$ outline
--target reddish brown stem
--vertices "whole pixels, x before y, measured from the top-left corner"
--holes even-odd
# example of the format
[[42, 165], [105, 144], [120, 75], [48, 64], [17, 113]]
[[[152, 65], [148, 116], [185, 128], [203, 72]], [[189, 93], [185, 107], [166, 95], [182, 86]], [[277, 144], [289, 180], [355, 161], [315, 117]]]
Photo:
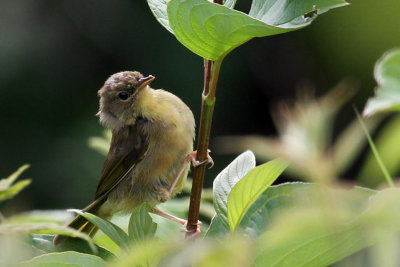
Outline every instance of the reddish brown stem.
[[[210, 130], [211, 130], [212, 118], [215, 102], [215, 94], [221, 61], [217, 61], [205, 60], [204, 71], [204, 86], [202, 100], [202, 107], [198, 137], [197, 154], [197, 161], [201, 162], [206, 161], [209, 142]], [[193, 179], [190, 201], [186, 238], [190, 238], [196, 231], [199, 218], [199, 212], [201, 197], [206, 165], [204, 164], [194, 168]]]

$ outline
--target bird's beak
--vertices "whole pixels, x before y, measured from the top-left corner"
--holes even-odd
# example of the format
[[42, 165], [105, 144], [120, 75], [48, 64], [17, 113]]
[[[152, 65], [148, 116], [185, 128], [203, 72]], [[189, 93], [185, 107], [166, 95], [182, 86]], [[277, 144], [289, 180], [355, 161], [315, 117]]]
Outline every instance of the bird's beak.
[[138, 86], [137, 90], [143, 89], [144, 88], [152, 82], [155, 78], [154, 76], [150, 75], [149, 76], [142, 78], [141, 77], [138, 81]]

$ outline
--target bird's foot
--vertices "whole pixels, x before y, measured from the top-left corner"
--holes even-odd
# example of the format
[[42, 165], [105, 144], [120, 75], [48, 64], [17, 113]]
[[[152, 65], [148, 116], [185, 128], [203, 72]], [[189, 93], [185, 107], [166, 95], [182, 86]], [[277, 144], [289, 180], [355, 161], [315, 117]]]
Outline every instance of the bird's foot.
[[206, 158], [205, 160], [201, 162], [196, 159], [197, 157], [197, 150], [192, 152], [188, 154], [185, 160], [187, 161], [191, 161], [193, 166], [196, 167], [197, 167], [203, 164], [210, 164], [212, 165], [208, 168], [210, 169], [214, 166], [214, 162], [210, 155], [208, 154], [211, 152], [208, 148], [207, 150]]
[[187, 235], [187, 239], [195, 238], [201, 234], [201, 226], [202, 222], [200, 221], [198, 221], [196, 225], [196, 229], [192, 230], [188, 230], [187, 227], [187, 221], [185, 221], [185, 222], [181, 228], [180, 231], [183, 232], [190, 233]]

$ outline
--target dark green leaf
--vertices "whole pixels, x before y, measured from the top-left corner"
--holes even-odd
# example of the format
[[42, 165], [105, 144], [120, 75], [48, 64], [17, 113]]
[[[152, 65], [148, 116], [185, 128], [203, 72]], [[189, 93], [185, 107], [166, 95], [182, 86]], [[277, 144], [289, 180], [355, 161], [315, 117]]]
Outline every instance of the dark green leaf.
[[129, 238], [128, 236], [121, 228], [114, 224], [95, 215], [89, 213], [73, 209], [75, 210], [71, 210], [81, 215], [87, 219], [89, 221], [95, 225], [101, 230], [112, 240], [120, 247], [123, 248], [127, 247], [129, 244]]
[[73, 238], [68, 239], [56, 246], [54, 246], [53, 241], [54, 235], [36, 234], [32, 234], [30, 238], [29, 244], [33, 247], [41, 251], [41, 254], [54, 252], [73, 251], [88, 254], [92, 254], [100, 257], [105, 260], [109, 259], [115, 256], [109, 251], [99, 246], [95, 245], [97, 249], [97, 252], [94, 252], [92, 248], [88, 244], [87, 242], [81, 239]]

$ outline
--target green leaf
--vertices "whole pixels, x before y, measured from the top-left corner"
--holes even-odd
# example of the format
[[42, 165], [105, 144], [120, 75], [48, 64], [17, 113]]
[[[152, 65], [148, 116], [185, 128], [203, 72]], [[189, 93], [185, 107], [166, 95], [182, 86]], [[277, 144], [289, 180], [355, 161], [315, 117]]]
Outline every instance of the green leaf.
[[[206, 59], [217, 61], [222, 60], [225, 55], [235, 48], [255, 37], [261, 37], [274, 35], [298, 29], [309, 25], [319, 14], [323, 13], [332, 8], [347, 5], [346, 1], [340, 0], [294, 0], [289, 2], [284, 0], [254, 0], [249, 15], [243, 13], [229, 8], [225, 6], [212, 3], [206, 0], [172, 0], [167, 3], [168, 26], [166, 26], [165, 8], [162, 12], [153, 12], [162, 25], [174, 33], [177, 39], [190, 50], [196, 54]], [[153, 5], [161, 1], [149, 0]], [[231, 1], [226, 1], [225, 5], [232, 6]]]
[[152, 218], [149, 214], [150, 209], [151, 210], [150, 206], [146, 204], [143, 204], [137, 208], [133, 211], [129, 222], [129, 226], [128, 230], [130, 239], [136, 241], [136, 242], [145, 240], [146, 239], [154, 237], [155, 233], [157, 229], [157, 224], [153, 222]]
[[313, 20], [319, 15], [326, 12], [331, 9], [347, 5], [348, 3], [342, 0], [294, 0], [290, 1], [282, 0], [253, 0], [249, 15], [254, 18], [264, 22], [270, 25], [273, 25], [285, 28], [294, 28], [303, 27], [310, 24], [312, 20]]
[[215, 214], [211, 221], [210, 225], [206, 232], [205, 237], [217, 237], [222, 236], [222, 237], [230, 233], [229, 228], [229, 226], [224, 223], [218, 214]]
[[109, 251], [95, 244], [97, 251], [94, 252], [92, 248], [88, 244], [87, 242], [81, 239], [67, 239], [62, 243], [55, 246], [53, 242], [54, 235], [40, 234], [34, 234], [30, 235], [29, 244], [33, 247], [42, 252], [41, 254], [54, 252], [73, 251], [82, 253], [95, 255], [100, 257], [105, 260], [109, 259], [115, 256]]
[[213, 183], [213, 202], [215, 210], [216, 211], [221, 222], [227, 226], [229, 225], [228, 220], [227, 209], [228, 197], [233, 187], [251, 170], [255, 167], [255, 158], [254, 154], [250, 151], [246, 151], [240, 155], [234, 160], [222, 171], [218, 174]]
[[0, 182], [0, 191], [2, 191], [8, 189], [14, 182], [24, 171], [30, 167], [30, 165], [28, 164], [26, 164], [22, 166], [16, 171], [7, 178], [5, 179], [1, 179]]
[[69, 211], [71, 211], [75, 212], [84, 217], [89, 221], [92, 223], [105, 233], [110, 239], [116, 243], [119, 247], [124, 248], [128, 247], [129, 243], [129, 238], [128, 236], [121, 228], [114, 224], [97, 216], [87, 212], [83, 212], [79, 210], [73, 209]]
[[[170, 32], [173, 34], [175, 34], [169, 25], [169, 23], [167, 11], [167, 4], [172, 0], [147, 0], [150, 9], [155, 17], [159, 23], [163, 26]], [[234, 7], [236, 3], [236, 0], [224, 0], [224, 6], [226, 6], [230, 8]]]
[[0, 191], [0, 202], [4, 201], [5, 200], [13, 198], [16, 195], [22, 190], [26, 187], [31, 183], [31, 180], [26, 179], [18, 182], [7, 189], [3, 191]]
[[223, 3], [223, 5], [229, 8], [233, 9], [236, 3], [236, 0], [224, 0]]
[[169, 24], [168, 16], [167, 11], [167, 4], [172, 0], [147, 0], [150, 9], [157, 20], [160, 24], [166, 28], [169, 32], [174, 33]]
[[13, 198], [16, 195], [27, 186], [31, 183], [31, 180], [26, 179], [26, 180], [19, 181], [19, 182], [13, 185], [14, 181], [30, 166], [27, 164], [22, 166], [16, 171], [7, 178], [5, 179], [1, 179], [0, 182], [0, 202], [4, 201], [5, 200]]
[[53, 223], [2, 223], [0, 226], [0, 234], [16, 234], [20, 233], [29, 234], [58, 234], [76, 238], [80, 238], [88, 242], [89, 246], [91, 247], [92, 251], [96, 251], [96, 248], [92, 239], [86, 234], [71, 228]]
[[100, 258], [96, 256], [69, 251], [67, 252], [63, 252], [51, 253], [39, 256], [27, 261], [20, 264], [17, 266], [27, 266], [31, 267], [35, 266], [42, 267], [44, 266], [49, 267], [56, 267], [63, 266], [68, 267], [72, 266], [83, 267], [89, 267], [91, 266], [96, 267], [101, 266], [105, 266], [105, 262]]
[[375, 66], [374, 73], [375, 78], [378, 86], [375, 90], [375, 96], [369, 99], [364, 109], [363, 114], [365, 116], [370, 116], [380, 112], [387, 111], [400, 111], [400, 49], [398, 48], [390, 51], [384, 54], [377, 62]]
[[228, 220], [231, 232], [235, 232], [244, 216], [251, 206], [260, 196], [279, 176], [288, 166], [286, 162], [280, 159], [275, 159], [253, 169], [242, 179], [238, 182], [232, 190], [228, 198]]
[[360, 189], [348, 192], [341, 191], [339, 195], [334, 191], [328, 189], [320, 192], [320, 196], [314, 200], [314, 204], [308, 207], [304, 206], [288, 210], [276, 219], [273, 226], [261, 236], [256, 247], [260, 249], [259, 256], [256, 261], [256, 266], [328, 266], [354, 253], [372, 245], [400, 231], [400, 191], [396, 189], [384, 190], [366, 199], [368, 191]]

